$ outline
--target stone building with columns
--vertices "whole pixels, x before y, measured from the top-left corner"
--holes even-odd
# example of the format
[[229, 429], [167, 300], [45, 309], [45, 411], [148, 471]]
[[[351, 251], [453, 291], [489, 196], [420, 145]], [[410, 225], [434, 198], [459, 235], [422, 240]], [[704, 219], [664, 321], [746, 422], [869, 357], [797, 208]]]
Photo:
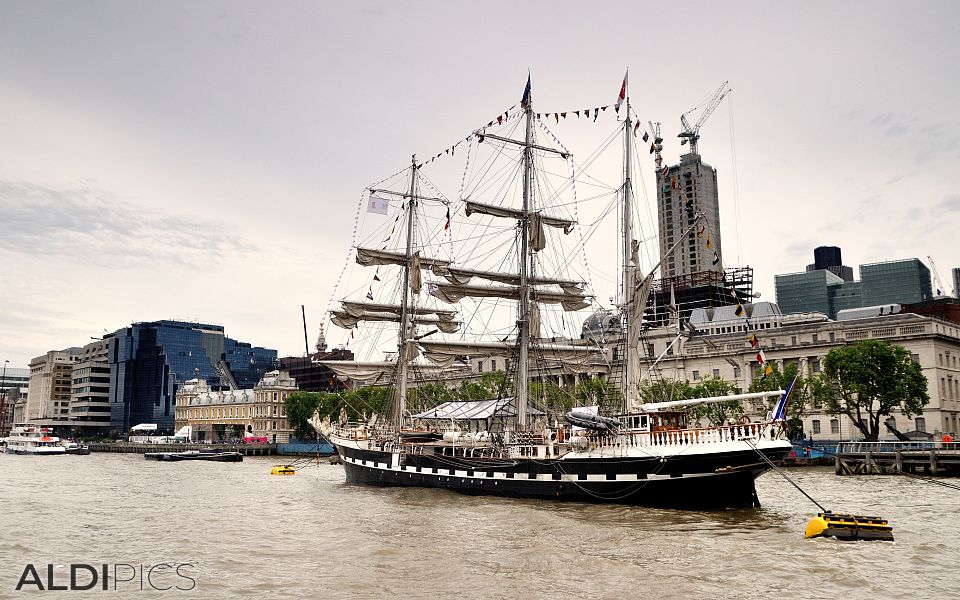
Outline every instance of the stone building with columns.
[[[919, 437], [926, 433], [937, 437], [944, 433], [957, 433], [960, 429], [960, 325], [920, 314], [904, 313], [834, 321], [819, 313], [781, 314], [776, 304], [762, 302], [744, 306], [750, 323], [734, 314], [735, 306], [707, 310], [697, 309], [691, 316], [690, 322], [701, 334], [690, 337], [678, 335], [676, 326], [647, 331], [642, 338], [648, 356], [665, 355], [659, 366], [661, 377], [688, 381], [693, 384], [706, 377], [721, 377], [746, 391], [762, 369], [748, 340], [752, 332], [759, 337], [767, 359], [782, 368], [793, 363], [803, 375], [818, 375], [822, 369], [823, 359], [831, 349], [865, 339], [876, 339], [905, 347], [920, 365], [928, 381], [929, 402], [922, 414], [909, 419], [904, 414], [893, 414], [891, 425], [903, 432], [912, 432]], [[803, 425], [805, 432], [815, 440], [856, 439], [860, 434], [849, 419], [809, 409]], [[619, 366], [616, 362], [611, 365], [611, 372], [615, 372]], [[880, 439], [893, 438], [892, 434], [882, 435]]]
[[285, 371], [270, 371], [251, 389], [219, 391], [211, 390], [204, 379], [191, 379], [184, 383], [177, 392], [175, 403], [175, 425], [178, 431], [185, 426], [191, 426], [193, 440], [203, 442], [225, 442], [250, 437], [266, 438], [269, 443], [288, 443], [293, 432], [287, 419], [285, 402], [288, 396], [298, 390], [294, 379]]

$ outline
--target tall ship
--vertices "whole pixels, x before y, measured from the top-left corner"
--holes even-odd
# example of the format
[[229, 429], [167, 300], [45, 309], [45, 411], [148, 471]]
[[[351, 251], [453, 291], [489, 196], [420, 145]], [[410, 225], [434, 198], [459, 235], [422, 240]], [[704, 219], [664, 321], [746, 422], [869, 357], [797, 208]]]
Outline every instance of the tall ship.
[[[343, 299], [330, 320], [362, 339], [397, 340], [382, 361], [331, 361], [323, 363], [348, 382], [391, 387], [389, 408], [351, 423], [343, 411], [338, 415], [314, 415], [312, 425], [333, 444], [343, 463], [347, 483], [444, 488], [472, 494], [685, 508], [759, 506], [754, 480], [791, 452], [784, 428], [789, 390], [643, 403], [640, 391], [653, 374], [651, 350], [641, 339], [652, 281], [664, 260], [641, 272], [640, 241], [634, 235], [633, 156], [639, 125], [631, 110], [625, 78], [615, 105], [575, 111], [593, 122], [610, 107], [620, 122], [624, 165], [611, 196], [617, 200], [602, 213], [617, 215], [606, 237], [617, 239], [616, 280], [618, 299], [609, 324], [619, 332], [619, 366], [616, 394], [602, 394], [603, 401], [575, 406], [547, 398], [544, 373], [563, 376], [613, 364], [610, 348], [592, 337], [563, 334], [581, 311], [597, 304], [591, 290], [582, 232], [576, 237], [578, 205], [572, 154], [547, 127], [569, 114], [535, 112], [529, 77], [520, 102], [442, 153], [420, 162], [414, 157], [409, 168], [387, 185], [370, 186], [368, 212], [388, 215], [370, 247], [355, 244], [355, 263], [372, 272], [371, 284], [355, 288], [365, 299]], [[692, 408], [746, 399], [770, 408], [764, 418], [704, 425], [689, 412]], [[422, 171], [425, 165], [455, 155], [466, 161], [457, 196], [451, 200]], [[467, 384], [460, 385], [461, 397], [430, 393], [479, 376], [486, 366], [488, 381], [497, 382], [495, 396], [472, 401]], [[704, 215], [691, 206], [686, 233], [704, 230]], [[462, 220], [456, 240], [451, 231], [451, 216]], [[664, 254], [669, 254], [690, 236], [683, 235]], [[567, 170], [572, 175], [555, 183], [551, 178]], [[565, 238], [574, 238], [573, 249], [563, 249]], [[666, 184], [668, 172], [658, 173], [658, 184]], [[585, 176], [581, 190], [594, 181]]]
[[66, 449], [59, 437], [51, 436], [49, 429], [31, 423], [20, 423], [13, 426], [6, 441], [5, 453], [35, 456], [54, 456], [67, 454]]

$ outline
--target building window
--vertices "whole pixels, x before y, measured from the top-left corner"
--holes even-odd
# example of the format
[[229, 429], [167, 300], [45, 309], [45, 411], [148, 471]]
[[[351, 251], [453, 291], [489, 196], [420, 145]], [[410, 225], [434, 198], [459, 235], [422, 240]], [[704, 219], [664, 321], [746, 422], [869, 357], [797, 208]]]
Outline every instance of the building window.
[[926, 432], [925, 421], [925, 417], [917, 417], [914, 419], [917, 432]]
[[483, 372], [483, 361], [478, 361], [477, 366], [478, 364], [478, 372], [481, 373]]
[[796, 345], [797, 343], [797, 336], [791, 336], [791, 345]]
[[835, 332], [830, 332], [829, 335], [829, 340], [830, 342], [834, 342], [835, 340]]
[[830, 424], [831, 435], [832, 434], [839, 434], [840, 431], [839, 426], [839, 420], [837, 419], [831, 419]]
[[741, 368], [739, 367], [734, 367], [734, 377], [736, 378], [740, 378], [741, 376]]
[[813, 373], [819, 373], [821, 369], [820, 359], [818, 358], [813, 358], [810, 363], [811, 365], [811, 369]]
[[820, 434], [821, 432], [821, 425], [820, 420], [816, 419], [815, 419], [813, 420], [812, 421], [812, 430], [814, 434]]
[[700, 373], [699, 370], [694, 370], [692, 373], [693, 380], [697, 381], [700, 377]]
[[713, 377], [715, 378], [719, 378], [720, 376], [720, 370], [718, 369], [713, 369]]
[[497, 370], [496, 361], [495, 359], [491, 359], [491, 371], [495, 371]]
[[812, 341], [814, 342], [818, 342], [818, 334], [816, 333], [815, 332], [812, 336]]
[[911, 354], [911, 358], [916, 364], [920, 364], [920, 359], [919, 354]]

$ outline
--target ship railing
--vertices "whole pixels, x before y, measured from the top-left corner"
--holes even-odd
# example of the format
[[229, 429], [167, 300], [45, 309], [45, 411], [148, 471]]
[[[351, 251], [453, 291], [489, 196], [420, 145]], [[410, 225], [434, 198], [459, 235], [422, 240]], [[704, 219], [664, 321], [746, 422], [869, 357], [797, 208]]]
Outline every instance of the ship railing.
[[[681, 446], [724, 443], [745, 440], [758, 440], [764, 436], [768, 426], [764, 423], [753, 422], [741, 424], [703, 428], [668, 430], [662, 430], [642, 435], [649, 435], [648, 444], [654, 446]], [[635, 445], [643, 445], [644, 440], [642, 438], [632, 440]]]

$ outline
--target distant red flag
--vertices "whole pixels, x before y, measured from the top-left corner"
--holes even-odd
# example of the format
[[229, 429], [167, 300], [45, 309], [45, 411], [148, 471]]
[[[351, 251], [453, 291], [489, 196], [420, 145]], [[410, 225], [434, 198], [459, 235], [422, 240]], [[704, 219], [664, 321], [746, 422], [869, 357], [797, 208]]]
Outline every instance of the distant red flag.
[[451, 221], [450, 216], [450, 212], [449, 205], [446, 210], [446, 220], [444, 228], [444, 230], [448, 230], [450, 227], [450, 223]]
[[627, 83], [628, 79], [628, 71], [624, 77], [620, 91], [616, 102], [614, 106], [616, 112], [618, 113], [620, 107], [626, 96]]

